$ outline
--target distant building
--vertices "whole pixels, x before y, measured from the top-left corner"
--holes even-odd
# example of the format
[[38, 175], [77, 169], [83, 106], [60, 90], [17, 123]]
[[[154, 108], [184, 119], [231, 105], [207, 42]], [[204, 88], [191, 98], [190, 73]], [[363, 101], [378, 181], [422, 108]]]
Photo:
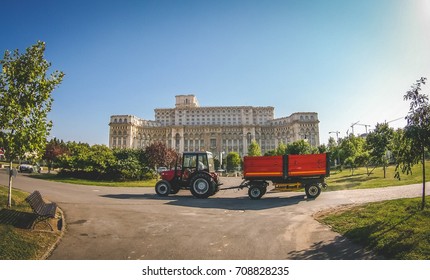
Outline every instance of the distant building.
[[177, 95], [175, 107], [165, 109], [159, 108], [155, 110], [155, 120], [146, 120], [130, 115], [114, 115], [110, 117], [109, 130], [109, 147], [114, 148], [143, 148], [152, 143], [160, 141], [179, 152], [190, 151], [210, 151], [216, 154], [223, 152], [237, 152], [242, 156], [247, 154], [249, 144], [254, 139], [258, 142], [263, 153], [275, 149], [282, 142], [286, 144], [302, 139], [307, 139], [312, 146], [319, 146], [319, 125], [318, 114], [314, 112], [302, 112], [294, 113], [288, 117], [274, 118], [274, 107], [232, 106], [206, 107], [200, 107], [197, 98], [193, 95]]

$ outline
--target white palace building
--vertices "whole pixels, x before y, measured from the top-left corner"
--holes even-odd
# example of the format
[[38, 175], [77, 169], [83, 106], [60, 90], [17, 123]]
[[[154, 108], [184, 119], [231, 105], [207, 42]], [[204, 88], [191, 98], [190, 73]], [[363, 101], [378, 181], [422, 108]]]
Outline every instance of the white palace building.
[[177, 95], [175, 108], [155, 109], [155, 120], [146, 120], [130, 115], [111, 115], [109, 126], [109, 148], [144, 148], [152, 143], [160, 141], [180, 153], [190, 151], [210, 151], [215, 154], [233, 152], [237, 152], [242, 156], [247, 155], [248, 147], [252, 140], [256, 140], [260, 146], [263, 154], [268, 151], [276, 149], [281, 142], [287, 144], [302, 139], [307, 139], [312, 146], [319, 146], [319, 125], [318, 114], [314, 112], [298, 112], [286, 117], [274, 118], [274, 107], [269, 106], [265, 107], [241, 106], [201, 107], [195, 95]]

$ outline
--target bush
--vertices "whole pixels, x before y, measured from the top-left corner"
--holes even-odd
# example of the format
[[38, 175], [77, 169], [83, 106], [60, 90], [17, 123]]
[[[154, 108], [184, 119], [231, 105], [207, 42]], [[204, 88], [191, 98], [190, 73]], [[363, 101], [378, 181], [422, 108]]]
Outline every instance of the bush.
[[117, 149], [113, 150], [103, 145], [96, 145], [90, 146], [86, 144], [72, 142], [67, 144], [69, 152], [59, 156], [58, 161], [60, 169], [59, 175], [64, 176], [92, 180], [112, 180], [116, 181], [139, 180], [153, 179], [157, 176], [156, 172], [152, 170], [148, 167], [146, 154], [144, 150], [122, 149]]

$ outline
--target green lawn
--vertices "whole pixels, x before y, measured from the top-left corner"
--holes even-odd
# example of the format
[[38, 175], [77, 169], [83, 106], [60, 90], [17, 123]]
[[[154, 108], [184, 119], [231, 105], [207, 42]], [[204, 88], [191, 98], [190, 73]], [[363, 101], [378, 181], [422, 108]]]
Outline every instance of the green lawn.
[[[421, 198], [415, 198], [413, 199], [402, 199], [383, 202], [371, 203], [360, 206], [338, 213], [329, 214], [325, 216], [316, 218], [321, 222], [330, 226], [336, 231], [351, 240], [362, 245], [376, 253], [383, 256], [388, 259], [413, 260], [430, 260], [430, 207], [428, 201], [424, 211], [420, 211]], [[430, 197], [426, 197], [429, 201]]]
[[[383, 172], [383, 168], [381, 167], [376, 168], [370, 176], [367, 175], [366, 168], [362, 167], [355, 170], [353, 176], [348, 168], [340, 172], [332, 172], [330, 177], [327, 178], [328, 190], [358, 189], [369, 188], [375, 188], [391, 186], [405, 185], [418, 183], [422, 183], [422, 165], [420, 164], [414, 166], [411, 175], [401, 174], [401, 180], [394, 178], [395, 170], [395, 166], [391, 166], [387, 167], [386, 178], [384, 178]], [[430, 174], [430, 162], [426, 162], [426, 174]]]
[[13, 190], [12, 197], [12, 207], [7, 209], [8, 188], [0, 185], [0, 260], [19, 260], [40, 259], [46, 252], [51, 245], [57, 240], [59, 233], [58, 231], [53, 232], [27, 229], [22, 227], [23, 222], [22, 220], [29, 216], [32, 211], [28, 204], [24, 201], [28, 194], [17, 190]]

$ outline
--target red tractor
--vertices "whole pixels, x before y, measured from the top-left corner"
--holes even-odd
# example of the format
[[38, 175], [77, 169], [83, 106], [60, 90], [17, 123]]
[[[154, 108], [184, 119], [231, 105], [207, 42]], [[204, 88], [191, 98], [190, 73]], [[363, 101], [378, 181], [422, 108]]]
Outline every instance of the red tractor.
[[219, 187], [221, 184], [218, 176], [215, 172], [214, 161], [212, 153], [208, 152], [184, 152], [182, 158], [182, 165], [178, 165], [178, 160], [176, 163], [175, 169], [161, 172], [161, 180], [156, 183], [155, 188], [156, 193], [160, 196], [167, 196], [170, 194], [176, 194], [181, 189], [189, 189], [195, 198], [207, 198], [213, 195], [219, 191]]

